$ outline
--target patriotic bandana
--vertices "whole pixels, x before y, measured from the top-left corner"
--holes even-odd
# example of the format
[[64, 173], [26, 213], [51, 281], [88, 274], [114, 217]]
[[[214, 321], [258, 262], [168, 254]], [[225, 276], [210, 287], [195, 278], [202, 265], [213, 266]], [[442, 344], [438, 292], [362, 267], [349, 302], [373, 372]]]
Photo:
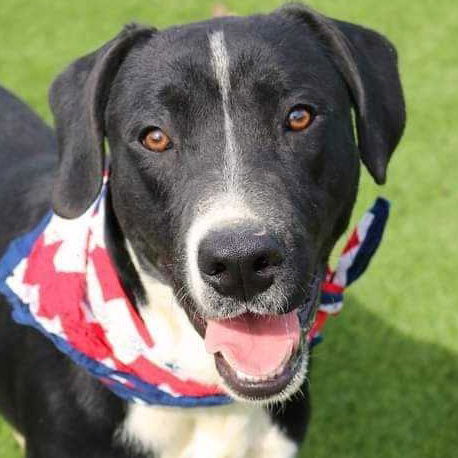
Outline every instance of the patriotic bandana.
[[[105, 207], [108, 179], [106, 175], [100, 195], [91, 207], [80, 217], [70, 220], [49, 212], [32, 231], [14, 240], [0, 262], [0, 291], [11, 304], [13, 317], [16, 322], [33, 327], [50, 339], [56, 347], [98, 379], [117, 395], [128, 401], [144, 404], [186, 407], [224, 405], [233, 400], [218, 387], [197, 382], [170, 361], [159, 359], [154, 350], [155, 342], [123, 288], [105, 246]], [[366, 268], [381, 239], [390, 206], [386, 200], [379, 198], [354, 230], [343, 251], [335, 271], [328, 270], [321, 291], [321, 300], [314, 323], [307, 337], [310, 347], [320, 341], [322, 328], [328, 316], [337, 314], [343, 306], [343, 292]]]

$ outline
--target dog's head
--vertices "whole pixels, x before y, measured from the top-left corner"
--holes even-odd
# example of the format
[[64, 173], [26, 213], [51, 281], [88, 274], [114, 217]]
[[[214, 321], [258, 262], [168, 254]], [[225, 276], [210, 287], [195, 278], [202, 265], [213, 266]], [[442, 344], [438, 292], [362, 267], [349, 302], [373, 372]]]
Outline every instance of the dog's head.
[[296, 391], [304, 379], [307, 359], [296, 312], [305, 307], [311, 322], [320, 282], [330, 251], [346, 227], [357, 193], [360, 158], [377, 183], [384, 183], [388, 161], [402, 134], [406, 118], [394, 47], [379, 34], [355, 25], [328, 19], [302, 6], [288, 6], [269, 15], [218, 19], [159, 31], [137, 26], [126, 27], [118, 36], [97, 51], [76, 61], [52, 84], [51, 105], [55, 116], [61, 159], [53, 197], [54, 211], [70, 219], [84, 212], [96, 196], [101, 186], [105, 139], [109, 144], [111, 167], [110, 187], [113, 211], [124, 238], [146, 269], [170, 283], [196, 330], [205, 338], [208, 350], [214, 353], [217, 369], [231, 392], [242, 399], [280, 399]]

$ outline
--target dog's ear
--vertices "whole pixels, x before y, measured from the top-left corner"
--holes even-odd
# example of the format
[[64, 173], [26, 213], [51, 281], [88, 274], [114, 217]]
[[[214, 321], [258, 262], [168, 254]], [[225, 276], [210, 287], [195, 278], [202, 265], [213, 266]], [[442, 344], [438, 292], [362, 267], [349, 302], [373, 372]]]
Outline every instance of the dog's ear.
[[401, 137], [405, 126], [405, 106], [398, 68], [395, 48], [386, 38], [374, 31], [352, 24], [328, 18], [303, 5], [289, 5], [279, 9], [280, 13], [308, 25], [322, 42], [341, 73], [349, 88], [355, 109], [358, 144], [362, 160], [376, 182], [382, 185], [386, 180], [386, 173], [389, 160]]
[[104, 143], [105, 137], [104, 116], [111, 85], [119, 67], [126, 55], [135, 43], [148, 38], [154, 33], [155, 29], [142, 27], [134, 24], [125, 27], [119, 35], [96, 51], [75, 61], [61, 74], [54, 81], [50, 89], [50, 104], [55, 120], [60, 161], [59, 167], [54, 185], [52, 198], [54, 211], [63, 217], [72, 218], [79, 216], [88, 208], [95, 198], [101, 187], [104, 162]]

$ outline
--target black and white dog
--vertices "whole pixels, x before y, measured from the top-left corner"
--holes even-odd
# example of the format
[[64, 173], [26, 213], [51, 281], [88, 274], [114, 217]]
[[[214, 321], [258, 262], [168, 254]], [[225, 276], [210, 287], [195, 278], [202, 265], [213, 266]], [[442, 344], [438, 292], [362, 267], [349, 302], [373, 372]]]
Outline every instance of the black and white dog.
[[209, 355], [202, 344], [208, 322], [233, 317], [247, 319], [289, 313], [312, 301], [333, 245], [346, 228], [357, 193], [360, 158], [378, 184], [384, 183], [388, 162], [402, 134], [406, 118], [395, 49], [383, 36], [359, 26], [329, 19], [305, 7], [293, 4], [268, 15], [220, 18], [160, 31], [148, 27], [130, 26], [98, 50], [72, 63], [54, 82], [49, 93], [58, 139], [31, 111], [6, 91], [0, 92], [0, 254], [11, 240], [31, 229], [49, 208], [67, 218], [78, 217], [91, 205], [101, 186], [105, 142], [109, 145], [111, 169], [108, 247], [126, 290], [132, 295], [143, 318], [170, 340], [169, 350], [203, 382], [221, 384], [237, 401], [221, 407], [187, 409], [132, 405], [118, 398], [71, 361], [34, 330], [11, 322], [8, 305], [0, 299], [0, 407], [4, 416], [24, 439], [27, 458], [253, 457], [294, 457], [305, 434], [309, 415], [306, 346], [301, 346], [267, 377], [247, 377], [220, 354]]

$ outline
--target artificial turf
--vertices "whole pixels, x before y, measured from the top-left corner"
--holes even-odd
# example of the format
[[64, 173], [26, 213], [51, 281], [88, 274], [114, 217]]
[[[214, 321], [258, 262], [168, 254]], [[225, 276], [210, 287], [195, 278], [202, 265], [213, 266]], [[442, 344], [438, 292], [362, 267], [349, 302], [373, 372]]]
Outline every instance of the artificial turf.
[[[408, 109], [408, 125], [403, 141], [393, 157], [386, 187], [377, 189], [364, 171], [354, 218], [358, 217], [379, 192], [392, 200], [392, 217], [381, 249], [368, 272], [349, 292], [344, 311], [327, 325], [325, 342], [315, 350], [311, 382], [313, 401], [313, 418], [302, 456], [317, 458], [369, 457], [435, 457], [446, 458], [458, 456], [458, 301], [456, 273], [458, 266], [458, 113], [458, 3], [454, 0], [390, 0], [314, 0], [309, 3], [326, 14], [374, 28], [389, 36], [398, 49]], [[47, 102], [47, 88], [53, 77], [69, 62], [114, 36], [122, 25], [133, 20], [162, 27], [172, 24], [204, 19], [210, 15], [213, 2], [208, 0], [100, 0], [58, 1], [0, 0], [0, 83], [26, 99], [47, 121], [51, 120]], [[237, 14], [269, 11], [281, 3], [277, 1], [232, 0], [225, 3]], [[0, 458], [17, 458], [21, 455], [6, 425], [0, 422]]]

